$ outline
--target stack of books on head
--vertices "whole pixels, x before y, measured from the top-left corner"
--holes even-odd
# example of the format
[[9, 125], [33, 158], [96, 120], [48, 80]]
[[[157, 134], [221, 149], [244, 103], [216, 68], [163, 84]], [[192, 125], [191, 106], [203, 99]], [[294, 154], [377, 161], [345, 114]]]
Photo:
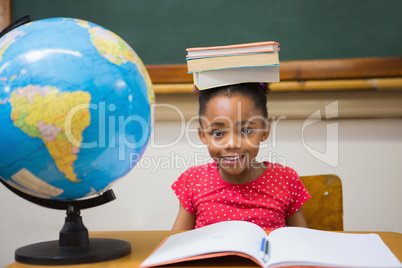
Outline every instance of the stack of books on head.
[[190, 48], [186, 49], [187, 53], [187, 60], [188, 72], [194, 74], [194, 84], [201, 90], [227, 85], [250, 82], [261, 82], [266, 83], [279, 81], [279, 52], [280, 48], [279, 43], [271, 41], [269, 42], [262, 42], [223, 46]]

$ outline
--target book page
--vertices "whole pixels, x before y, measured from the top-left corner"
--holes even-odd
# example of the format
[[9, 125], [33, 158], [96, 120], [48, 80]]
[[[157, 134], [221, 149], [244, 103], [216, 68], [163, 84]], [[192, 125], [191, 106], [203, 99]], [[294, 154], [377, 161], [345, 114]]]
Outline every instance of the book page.
[[277, 66], [280, 64], [279, 59], [279, 54], [276, 52], [269, 52], [265, 53], [256, 53], [258, 54], [251, 53], [243, 55], [230, 55], [218, 57], [210, 57], [194, 58], [187, 60], [188, 72], [192, 73], [195, 72], [209, 71], [222, 69], [233, 68], [256, 67]]
[[279, 81], [279, 66], [272, 66], [270, 67], [253, 67], [237, 68], [223, 69], [211, 71], [199, 72], [194, 73], [194, 82], [200, 90], [226, 85], [233, 84], [248, 82], [272, 82]]
[[261, 262], [260, 249], [262, 239], [267, 237], [264, 230], [258, 226], [252, 223], [243, 221], [228, 221], [211, 225], [201, 228], [177, 234], [171, 236], [152, 254], [141, 264], [141, 267], [146, 266], [150, 266], [170, 262], [177, 260], [182, 260], [186, 258], [212, 253], [223, 252], [240, 252], [245, 253]]
[[269, 266], [288, 265], [314, 265], [325, 266], [348, 267], [401, 267], [401, 263], [383, 242], [379, 236], [375, 234], [354, 234], [330, 232], [296, 227], [284, 227], [271, 232], [270, 236], [270, 255]]

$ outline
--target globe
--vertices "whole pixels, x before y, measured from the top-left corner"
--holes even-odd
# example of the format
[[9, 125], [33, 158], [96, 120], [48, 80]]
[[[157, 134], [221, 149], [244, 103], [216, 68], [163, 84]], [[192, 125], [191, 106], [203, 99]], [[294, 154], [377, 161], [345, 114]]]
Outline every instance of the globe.
[[147, 145], [153, 126], [153, 113], [154, 95], [150, 78], [140, 58], [124, 40], [114, 33], [96, 24], [83, 20], [68, 18], [52, 18], [31, 22], [18, 27], [9, 32], [0, 39], [0, 178], [13, 188], [32, 196], [46, 199], [61, 200], [75, 200], [99, 194], [109, 189], [113, 183], [127, 174], [139, 160]]

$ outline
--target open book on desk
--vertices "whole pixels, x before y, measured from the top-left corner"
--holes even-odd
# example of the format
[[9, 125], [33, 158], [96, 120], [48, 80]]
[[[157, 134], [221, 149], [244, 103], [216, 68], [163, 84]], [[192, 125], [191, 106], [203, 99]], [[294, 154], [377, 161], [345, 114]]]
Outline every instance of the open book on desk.
[[239, 255], [253, 260], [262, 267], [272, 267], [296, 265], [344, 267], [402, 267], [401, 263], [389, 249], [377, 234], [360, 234], [338, 233], [295, 227], [285, 227], [274, 230], [269, 235], [260, 227], [252, 223], [243, 221], [227, 221], [173, 235], [164, 240], [141, 265], [143, 268], [175, 263], [185, 261], [231, 255]]

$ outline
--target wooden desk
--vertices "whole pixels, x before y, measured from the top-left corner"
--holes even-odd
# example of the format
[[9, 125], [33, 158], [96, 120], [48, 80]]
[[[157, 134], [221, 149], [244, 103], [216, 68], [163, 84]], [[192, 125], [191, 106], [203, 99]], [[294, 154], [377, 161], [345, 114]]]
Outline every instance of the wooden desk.
[[[142, 261], [146, 258], [163, 239], [168, 236], [178, 232], [170, 231], [114, 231], [110, 232], [91, 232], [89, 237], [100, 238], [114, 238], [129, 241], [132, 246], [132, 251], [131, 255], [111, 261], [97, 263], [68, 266], [45, 266], [51, 268], [51, 267], [66, 268], [70, 267], [81, 268], [93, 267], [102, 268], [138, 267]], [[170, 265], [167, 267], [260, 267], [250, 260], [243, 258], [234, 256], [232, 257], [224, 257], [216, 259], [200, 260], [200, 261], [184, 263], [174, 265]], [[376, 232], [383, 240], [400, 261], [402, 261], [402, 234], [390, 232]], [[22, 264], [20, 263], [14, 263], [6, 267], [9, 268], [37, 268], [38, 266]]]

